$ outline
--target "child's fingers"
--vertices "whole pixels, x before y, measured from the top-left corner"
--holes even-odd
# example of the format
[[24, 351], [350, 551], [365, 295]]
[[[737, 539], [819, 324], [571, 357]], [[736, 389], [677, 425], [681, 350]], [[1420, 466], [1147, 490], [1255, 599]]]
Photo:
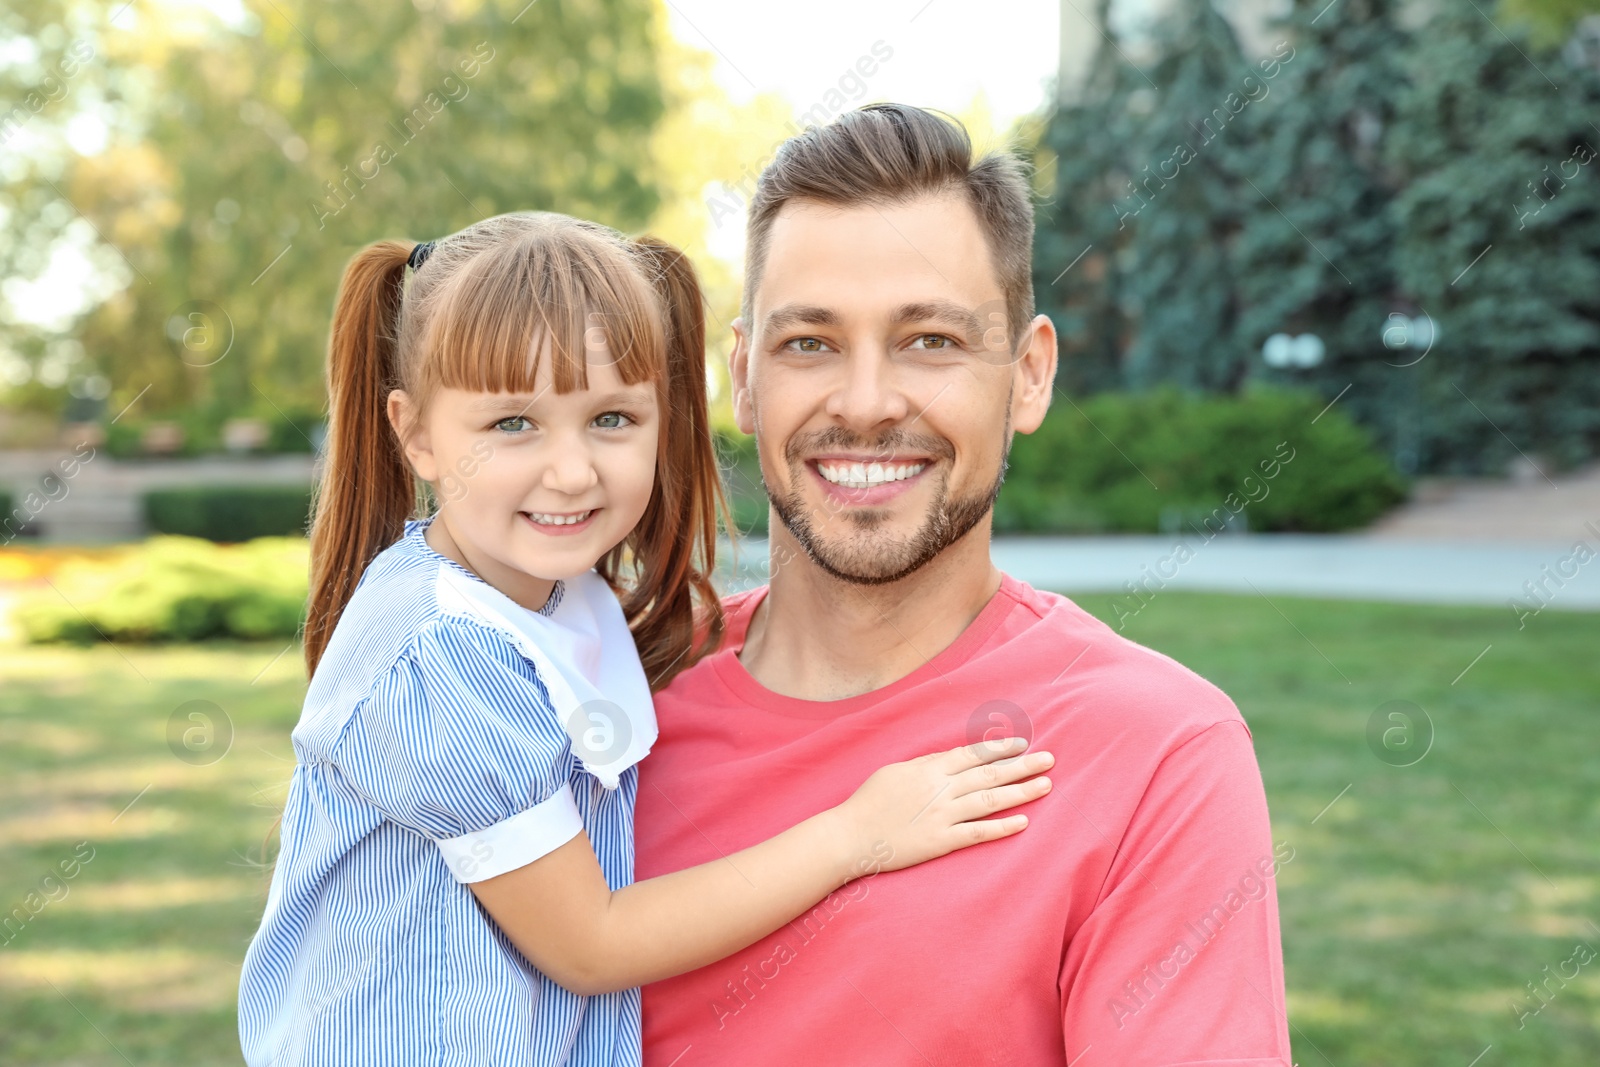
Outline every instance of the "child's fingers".
[[1009, 757], [1018, 756], [1025, 748], [1028, 740], [1018, 737], [987, 741], [981, 741], [939, 753], [933, 753], [920, 758], [934, 763], [946, 773], [953, 774]]
[[962, 823], [953, 827], [952, 837], [954, 841], [952, 851], [968, 847], [982, 842], [995, 840], [1014, 835], [1026, 828], [1028, 821], [1026, 815], [1019, 814], [1001, 818], [976, 820]]
[[1016, 782], [1049, 769], [1054, 763], [1053, 754], [1047, 751], [1039, 751], [1020, 756], [1000, 760], [967, 769], [952, 776], [950, 794], [956, 798], [980, 790]]
[[951, 799], [946, 807], [947, 816], [952, 822], [963, 823], [974, 820], [1029, 802], [1047, 794], [1052, 788], [1051, 779], [1044, 777], [1037, 777], [1021, 783], [981, 789]]

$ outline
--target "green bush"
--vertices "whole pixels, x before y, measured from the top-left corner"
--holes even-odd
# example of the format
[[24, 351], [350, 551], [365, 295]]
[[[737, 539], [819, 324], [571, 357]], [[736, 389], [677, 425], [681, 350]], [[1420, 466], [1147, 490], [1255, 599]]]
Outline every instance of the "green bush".
[[264, 451], [275, 454], [292, 453], [310, 453], [314, 451], [314, 443], [322, 432], [325, 417], [315, 411], [293, 409], [286, 412], [275, 411], [268, 419], [269, 439]]
[[219, 542], [241, 542], [261, 537], [303, 534], [307, 528], [311, 504], [310, 486], [200, 486], [189, 488], [153, 491], [144, 496], [145, 523], [152, 532], [202, 538]]
[[1007, 477], [995, 510], [995, 529], [1007, 532], [1146, 532], [1187, 530], [1332, 531], [1364, 526], [1405, 496], [1405, 484], [1363, 429], [1313, 395], [1259, 388], [1238, 396], [1195, 395], [1168, 390], [1140, 393], [1101, 393], [1077, 403], [1058, 393], [1039, 432], [1015, 437]]
[[37, 515], [35, 510], [28, 505], [25, 499], [0, 489], [0, 547], [12, 543], [19, 537], [25, 535], [31, 536], [39, 532], [34, 524]]
[[739, 533], [744, 534], [764, 535], [767, 530], [769, 504], [762, 483], [754, 438], [740, 433], [717, 431], [715, 441], [731, 511]]
[[108, 561], [80, 560], [66, 565], [52, 581], [56, 588], [31, 594], [18, 601], [12, 616], [25, 638], [33, 643], [116, 641], [195, 641], [211, 638], [266, 639], [295, 637], [301, 624], [308, 587], [308, 544], [301, 538], [262, 538], [242, 545], [221, 546], [203, 540], [181, 537], [157, 537]]
[[323, 416], [308, 409], [276, 410], [258, 415], [229, 408], [178, 412], [155, 418], [126, 418], [106, 425], [105, 452], [116, 459], [150, 459], [143, 446], [144, 435], [152, 423], [174, 423], [183, 430], [183, 444], [172, 457], [226, 454], [223, 439], [224, 426], [229, 419], [241, 415], [258, 416], [267, 426], [267, 441], [255, 454], [309, 453], [314, 451], [314, 442], [322, 432]]
[[106, 426], [105, 452], [113, 458], [124, 459], [150, 459], [143, 446], [144, 435], [152, 423], [174, 423], [183, 430], [183, 445], [167, 458], [191, 457], [221, 450], [215, 420], [199, 415], [184, 414], [161, 419], [124, 419]]
[[[1044, 424], [1035, 434], [1015, 436], [1006, 479], [995, 509], [996, 532], [1058, 533], [1173, 532], [1180, 530], [1333, 531], [1365, 526], [1405, 496], [1405, 484], [1363, 429], [1315, 395], [1260, 388], [1237, 396], [1194, 395], [1170, 390], [1136, 393], [1101, 393], [1079, 402], [1057, 393]], [[717, 443], [736, 523], [743, 533], [765, 533], [768, 511], [752, 437], [719, 432]]]

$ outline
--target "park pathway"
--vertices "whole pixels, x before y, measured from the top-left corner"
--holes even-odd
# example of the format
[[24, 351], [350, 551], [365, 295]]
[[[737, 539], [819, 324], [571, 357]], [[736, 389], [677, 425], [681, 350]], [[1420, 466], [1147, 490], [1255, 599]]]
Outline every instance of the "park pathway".
[[[1199, 535], [1088, 537], [997, 537], [992, 553], [999, 568], [1035, 586], [1067, 593], [1130, 593], [1130, 584], [1148, 595], [1166, 589], [1507, 607], [1514, 599], [1530, 609], [1600, 610], [1600, 467], [1546, 479], [1537, 474], [1519, 483], [1437, 482], [1421, 485], [1414, 499], [1369, 530], [1349, 535], [1220, 535], [1208, 541]], [[739, 573], [729, 573], [730, 586], [745, 588], [765, 580], [766, 541], [751, 538], [741, 544]]]

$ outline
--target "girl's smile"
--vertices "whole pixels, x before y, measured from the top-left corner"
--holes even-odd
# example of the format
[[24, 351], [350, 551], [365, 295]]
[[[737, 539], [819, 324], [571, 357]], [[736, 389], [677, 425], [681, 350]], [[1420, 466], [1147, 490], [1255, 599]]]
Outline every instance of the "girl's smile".
[[537, 532], [553, 536], [567, 536], [588, 531], [592, 525], [592, 520], [602, 509], [595, 508], [580, 512], [561, 514], [542, 512], [519, 512]]

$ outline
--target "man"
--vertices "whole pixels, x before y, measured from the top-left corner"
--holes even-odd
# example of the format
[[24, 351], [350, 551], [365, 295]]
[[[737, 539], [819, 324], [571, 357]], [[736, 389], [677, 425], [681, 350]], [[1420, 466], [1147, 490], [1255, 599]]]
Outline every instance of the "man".
[[730, 364], [737, 423], [756, 438], [772, 513], [770, 586], [728, 599], [724, 647], [681, 674], [656, 700], [663, 736], [642, 766], [636, 819], [637, 877], [646, 878], [737, 851], [845, 798], [879, 764], [1015, 731], [1056, 754], [1052, 793], [1024, 807], [1031, 824], [1019, 836], [890, 873], [867, 873], [794, 922], [728, 960], [644, 989], [645, 1062], [656, 1067], [731, 1064], [1279, 1065], [1289, 1063], [1274, 872], [1293, 850], [1275, 850], [1249, 732], [1227, 696], [1171, 660], [1126, 640], [1067, 600], [1001, 574], [989, 559], [991, 513], [1013, 432], [1032, 433], [1047, 413], [1057, 364], [1053, 324], [1032, 312], [1030, 192], [1016, 162], [1003, 155], [976, 160], [961, 128], [921, 109], [878, 104], [787, 141], [763, 175], [751, 207], [744, 302]]

